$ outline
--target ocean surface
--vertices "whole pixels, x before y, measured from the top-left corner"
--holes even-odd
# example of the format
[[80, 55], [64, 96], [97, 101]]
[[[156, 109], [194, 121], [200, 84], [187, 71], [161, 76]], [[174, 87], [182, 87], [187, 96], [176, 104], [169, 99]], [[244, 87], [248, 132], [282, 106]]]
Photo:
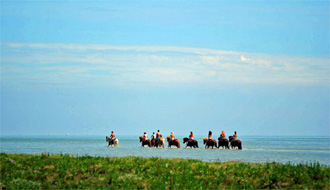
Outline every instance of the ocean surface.
[[242, 142], [242, 150], [205, 149], [202, 142], [202, 135], [194, 138], [198, 140], [200, 148], [196, 149], [184, 148], [182, 141], [183, 136], [177, 136], [181, 143], [181, 149], [174, 148], [152, 148], [142, 147], [137, 136], [118, 136], [119, 144], [119, 148], [107, 147], [107, 143], [104, 136], [74, 136], [68, 135], [66, 136], [0, 136], [0, 152], [11, 153], [18, 153], [39, 154], [43, 153], [58, 154], [67, 154], [81, 156], [85, 155], [115, 157], [131, 156], [146, 157], [177, 158], [183, 158], [196, 159], [211, 162], [237, 161], [252, 162], [273, 162], [286, 163], [290, 162], [295, 164], [300, 163], [304, 164], [312, 162], [318, 162], [324, 165], [330, 165], [330, 141], [329, 137], [291, 137], [283, 136], [271, 137], [241, 136], [239, 138]]

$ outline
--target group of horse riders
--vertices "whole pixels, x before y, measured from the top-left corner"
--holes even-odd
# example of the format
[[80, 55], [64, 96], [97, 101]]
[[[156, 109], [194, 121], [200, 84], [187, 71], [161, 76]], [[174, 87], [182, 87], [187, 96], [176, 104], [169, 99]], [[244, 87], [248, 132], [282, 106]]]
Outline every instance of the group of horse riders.
[[[142, 137], [140, 137], [140, 142], [142, 142], [142, 146], [147, 145], [150, 147], [151, 145], [154, 146], [158, 147], [158, 145], [165, 147], [164, 146], [164, 142], [165, 142], [161, 135], [160, 130], [157, 130], [157, 133], [153, 132], [151, 136], [151, 142], [148, 138], [148, 136], [146, 132], [145, 131]], [[224, 131], [222, 131], [219, 138], [218, 137], [219, 143], [219, 147], [222, 146], [229, 149], [228, 142], [229, 144], [230, 141], [232, 146], [237, 144], [237, 148], [241, 149], [241, 141], [237, 139], [237, 133], [235, 130], [233, 136], [230, 136], [230, 140], [226, 139], [226, 136]], [[187, 147], [188, 146], [198, 148], [198, 142], [194, 139], [194, 135], [192, 131], [191, 131], [189, 135], [189, 138], [184, 138], [184, 142], [182, 143], [186, 143], [186, 149]], [[208, 138], [204, 138], [203, 140], [204, 140], [205, 147], [214, 146], [218, 148], [216, 141], [216, 140], [212, 139], [212, 131], [209, 131], [208, 136]], [[179, 148], [180, 146], [180, 142], [176, 138], [175, 140], [175, 136], [173, 132], [172, 131], [170, 135], [167, 139], [169, 144], [169, 148], [173, 144]], [[109, 141], [109, 145], [111, 144], [115, 144], [114, 141], [116, 140], [114, 132], [112, 130]]]

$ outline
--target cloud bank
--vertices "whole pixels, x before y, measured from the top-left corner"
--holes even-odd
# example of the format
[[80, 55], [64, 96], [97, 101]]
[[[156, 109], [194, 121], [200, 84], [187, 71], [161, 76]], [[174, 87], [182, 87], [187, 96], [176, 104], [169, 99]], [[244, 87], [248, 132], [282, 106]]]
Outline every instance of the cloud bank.
[[37, 43], [1, 43], [1, 77], [2, 85], [18, 86], [22, 85], [67, 86], [65, 87], [84, 86], [108, 87], [115, 86], [126, 87], [140, 85], [145, 86], [178, 86], [182, 85], [217, 86], [224, 84], [283, 84], [306, 85], [329, 85], [329, 58], [323, 58], [300, 56], [289, 56], [228, 51], [200, 48], [160, 46], [118, 46], [98, 44], [59, 44]]

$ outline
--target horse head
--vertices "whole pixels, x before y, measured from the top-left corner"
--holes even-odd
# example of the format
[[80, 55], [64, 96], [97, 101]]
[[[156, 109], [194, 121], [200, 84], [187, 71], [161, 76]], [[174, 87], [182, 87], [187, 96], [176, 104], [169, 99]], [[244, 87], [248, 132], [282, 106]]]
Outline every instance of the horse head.
[[170, 140], [170, 137], [168, 136], [166, 136], [167, 142], [171, 141]]
[[208, 140], [208, 138], [203, 138], [203, 142], [205, 145]]
[[106, 136], [106, 142], [109, 142], [110, 141], [110, 137]]
[[229, 136], [229, 142], [233, 141], [233, 136]]
[[184, 138], [183, 139], [183, 143], [185, 143], [189, 141], [190, 140], [186, 137]]
[[141, 136], [139, 138], [141, 143], [143, 141], [143, 137]]

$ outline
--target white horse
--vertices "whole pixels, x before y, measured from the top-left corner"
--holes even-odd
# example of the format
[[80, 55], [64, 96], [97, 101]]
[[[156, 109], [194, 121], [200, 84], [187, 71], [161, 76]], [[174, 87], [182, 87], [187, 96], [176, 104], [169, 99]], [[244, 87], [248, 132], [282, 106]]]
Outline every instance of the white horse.
[[111, 137], [106, 136], [106, 142], [110, 142], [108, 143], [108, 147], [113, 145], [114, 147], [118, 147], [119, 143], [119, 140], [117, 138], [113, 139], [109, 138]]

